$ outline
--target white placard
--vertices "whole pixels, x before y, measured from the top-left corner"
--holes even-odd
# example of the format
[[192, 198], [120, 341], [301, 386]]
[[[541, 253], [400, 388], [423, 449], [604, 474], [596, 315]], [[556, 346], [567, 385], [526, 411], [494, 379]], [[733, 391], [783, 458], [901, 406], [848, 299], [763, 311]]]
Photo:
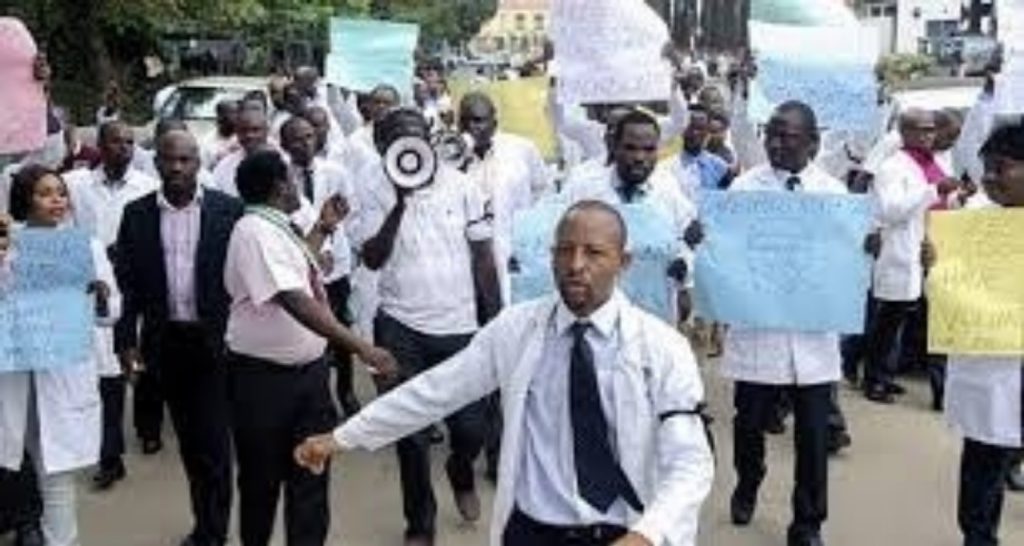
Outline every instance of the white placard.
[[1004, 47], [1004, 63], [1002, 73], [997, 79], [995, 94], [995, 113], [1005, 115], [1018, 115], [1024, 112], [1024, 0], [998, 0], [997, 13], [999, 20], [999, 38]]
[[564, 104], [584, 104], [637, 102], [666, 100], [671, 93], [672, 67], [662, 56], [663, 47], [669, 42], [669, 32], [663, 20], [642, 0], [560, 0], [554, 3], [552, 32], [555, 48], [559, 100]]

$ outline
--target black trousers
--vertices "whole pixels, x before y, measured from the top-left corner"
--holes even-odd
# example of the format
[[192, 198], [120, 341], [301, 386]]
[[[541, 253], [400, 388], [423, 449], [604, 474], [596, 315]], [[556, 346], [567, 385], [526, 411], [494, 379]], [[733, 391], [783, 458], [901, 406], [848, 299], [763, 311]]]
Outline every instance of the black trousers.
[[502, 546], [608, 546], [627, 534], [627, 530], [621, 527], [606, 525], [591, 528], [571, 529], [555, 527], [538, 522], [517, 509], [512, 513], [504, 531], [502, 541]]
[[293, 449], [310, 435], [328, 432], [338, 424], [338, 416], [329, 391], [329, 368], [323, 360], [301, 366], [285, 366], [241, 355], [232, 354], [228, 356], [230, 371], [230, 393], [233, 415], [233, 429], [238, 465], [240, 539], [243, 546], [265, 546], [270, 542], [279, 498], [283, 486], [286, 543], [290, 546], [320, 546], [325, 543], [330, 521], [328, 486], [328, 472], [316, 475], [298, 466], [293, 459]]
[[0, 468], [0, 514], [0, 535], [10, 531], [17, 530], [24, 526], [37, 524], [42, 514], [42, 503], [39, 490], [37, 477], [34, 471], [32, 462], [25, 456], [20, 470], [15, 472]]
[[189, 483], [191, 504], [195, 525], [191, 535], [198, 544], [223, 545], [226, 541], [230, 514], [232, 490], [231, 482], [232, 470], [227, 393], [226, 369], [223, 359], [209, 346], [206, 335], [201, 327], [188, 325], [168, 325], [162, 341], [163, 352], [160, 356], [159, 373], [161, 392], [168, 405], [172, 422], [179, 442], [180, 454]]
[[164, 416], [164, 399], [160, 382], [160, 372], [152, 366], [152, 363], [146, 363], [147, 369], [139, 373], [133, 388], [133, 402], [134, 424], [137, 438], [141, 440], [157, 440], [161, 439]]
[[[335, 370], [336, 378], [336, 397], [347, 417], [350, 410], [357, 410], [358, 406], [353, 389], [353, 358], [351, 353], [332, 347], [330, 363]], [[344, 325], [351, 326], [352, 320], [348, 305], [351, 294], [351, 285], [348, 277], [344, 277], [326, 286], [328, 301], [335, 317]]]
[[796, 450], [795, 483], [792, 498], [793, 521], [789, 533], [798, 536], [817, 533], [827, 516], [828, 486], [828, 454], [829, 416], [833, 383], [808, 386], [778, 386], [741, 382], [735, 385], [734, 402], [736, 412], [733, 429], [734, 437], [734, 467], [738, 477], [736, 493], [753, 502], [767, 470], [765, 462], [765, 429], [767, 418], [777, 402], [780, 389], [787, 394], [791, 402], [795, 419], [794, 436]]
[[[406, 536], [434, 536], [437, 506], [431, 481], [430, 448], [429, 435], [424, 430], [402, 439], [397, 444], [403, 499], [404, 514], [407, 521]], [[470, 342], [473, 335], [432, 336], [414, 330], [381, 312], [375, 319], [374, 327], [376, 343], [390, 351], [399, 363], [403, 380], [411, 378], [442, 362], [460, 351]], [[446, 466], [451, 484], [455, 491], [464, 492], [476, 489], [473, 462], [482, 450], [486, 429], [485, 425], [486, 401], [476, 401], [445, 419], [450, 434], [451, 454]], [[393, 388], [396, 384], [377, 384], [382, 392]]]
[[958, 523], [964, 538], [964, 546], [995, 546], [999, 544], [998, 533], [1005, 493], [1005, 479], [1014, 459], [1015, 449], [991, 445], [965, 438], [961, 459], [958, 507]]
[[901, 332], [916, 306], [918, 302], [895, 302], [878, 300], [875, 305], [867, 336], [867, 350], [864, 380], [865, 389], [887, 385], [893, 382], [896, 370], [897, 356], [895, 352], [896, 343], [900, 336]]
[[102, 377], [100, 381], [100, 390], [102, 402], [102, 432], [100, 462], [101, 468], [110, 469], [123, 467], [122, 456], [125, 450], [124, 428], [123, 424], [126, 389], [126, 378], [122, 376], [116, 377]]

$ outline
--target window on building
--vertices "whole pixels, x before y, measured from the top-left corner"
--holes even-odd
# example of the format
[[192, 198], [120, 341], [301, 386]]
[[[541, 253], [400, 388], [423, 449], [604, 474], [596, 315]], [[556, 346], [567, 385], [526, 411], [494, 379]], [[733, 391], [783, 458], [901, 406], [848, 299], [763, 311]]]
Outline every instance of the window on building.
[[545, 27], [545, 18], [543, 14], [534, 14], [534, 26], [536, 30], [543, 30]]
[[526, 30], [526, 15], [522, 13], [517, 13], [515, 16], [515, 29], [518, 31], [522, 31]]

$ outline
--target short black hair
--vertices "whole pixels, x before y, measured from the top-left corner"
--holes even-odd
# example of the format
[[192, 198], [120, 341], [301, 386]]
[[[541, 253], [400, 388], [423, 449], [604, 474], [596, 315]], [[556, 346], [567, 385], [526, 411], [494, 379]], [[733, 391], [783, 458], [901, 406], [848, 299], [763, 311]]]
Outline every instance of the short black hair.
[[791, 100], [783, 103], [776, 108], [775, 112], [780, 115], [791, 112], [795, 112], [800, 116], [801, 120], [812, 136], [818, 137], [819, 131], [817, 117], [812, 107], [803, 102], [795, 100]]
[[621, 213], [613, 206], [605, 202], [597, 200], [582, 200], [570, 206], [564, 213], [558, 223], [555, 236], [556, 240], [568, 219], [573, 213], [582, 212], [602, 212], [612, 216], [621, 234], [621, 248], [628, 248], [628, 230], [627, 225]]
[[460, 112], [475, 104], [483, 104], [490, 108], [492, 113], [497, 114], [496, 106], [490, 96], [483, 92], [479, 91], [472, 91], [463, 96], [459, 104], [459, 108]]
[[112, 132], [123, 128], [130, 129], [130, 127], [126, 122], [119, 120], [113, 120], [102, 123], [99, 127], [97, 133], [97, 142], [101, 144], [111, 137]]
[[979, 153], [980, 157], [1000, 156], [1019, 161], [1024, 161], [1024, 122], [1019, 122], [1014, 124], [1001, 126], [992, 132], [982, 147]]
[[429, 124], [419, 110], [399, 107], [390, 110], [378, 121], [374, 125], [374, 145], [381, 154], [396, 140], [405, 135], [402, 130], [411, 124], [421, 128], [424, 135], [429, 135]]
[[313, 123], [304, 115], [295, 115], [288, 118], [281, 126], [279, 132], [279, 139], [282, 145], [288, 132], [292, 131], [294, 126], [300, 123], [305, 123], [313, 127]]
[[190, 132], [186, 123], [182, 119], [170, 117], [162, 118], [157, 122], [154, 131], [154, 137], [158, 138], [163, 135], [173, 130], [178, 130], [188, 132]]
[[286, 163], [277, 151], [269, 150], [262, 150], [254, 153], [245, 158], [239, 165], [236, 175], [236, 185], [240, 196], [246, 204], [255, 205], [266, 204], [274, 195], [280, 182], [288, 180], [288, 168]]
[[659, 123], [652, 115], [637, 109], [632, 109], [616, 121], [613, 127], [612, 140], [614, 144], [620, 143], [627, 126], [636, 125], [647, 125], [653, 127], [660, 138], [661, 131]]
[[18, 170], [12, 177], [10, 191], [9, 213], [15, 221], [22, 222], [26, 221], [32, 207], [32, 198], [37, 184], [47, 176], [54, 176], [63, 181], [58, 172], [47, 167], [37, 164], [29, 164]]

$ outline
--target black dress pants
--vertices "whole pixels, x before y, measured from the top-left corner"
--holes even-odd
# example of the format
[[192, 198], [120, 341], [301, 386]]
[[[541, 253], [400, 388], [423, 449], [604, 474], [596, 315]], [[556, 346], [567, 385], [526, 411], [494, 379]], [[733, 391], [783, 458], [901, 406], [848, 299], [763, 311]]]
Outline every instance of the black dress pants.
[[964, 546], [995, 546], [999, 544], [998, 533], [1005, 493], [1005, 479], [1014, 458], [1014, 449], [982, 443], [968, 438], [964, 440], [961, 462], [958, 507], [958, 523], [964, 538]]
[[31, 460], [25, 456], [20, 470], [16, 472], [0, 468], [0, 535], [10, 531], [15, 531], [25, 526], [38, 524], [42, 514], [42, 503], [38, 485], [38, 480], [33, 468]]
[[866, 359], [864, 381], [863, 385], [865, 390], [885, 387], [894, 381], [897, 354], [895, 353], [896, 343], [907, 321], [917, 304], [916, 302], [902, 302], [877, 300], [867, 336], [868, 349]]
[[161, 440], [164, 415], [164, 399], [161, 385], [159, 370], [154, 369], [153, 363], [145, 363], [147, 368], [139, 373], [136, 381], [133, 386], [133, 402], [134, 424], [137, 438], [141, 440]]
[[125, 450], [124, 425], [123, 426], [126, 389], [126, 379], [123, 375], [115, 377], [101, 377], [100, 382], [100, 390], [102, 402], [102, 430], [100, 460], [100, 468], [109, 469], [123, 468], [122, 456]]
[[503, 533], [502, 546], [609, 546], [628, 533], [627, 529], [621, 527], [609, 525], [594, 526], [587, 528], [563, 528], [549, 525], [536, 521], [516, 508], [511, 515]]
[[738, 478], [736, 494], [753, 503], [767, 470], [765, 462], [765, 432], [766, 422], [781, 390], [786, 393], [791, 402], [795, 420], [794, 437], [796, 450], [795, 483], [792, 498], [793, 521], [790, 527], [790, 535], [800, 537], [817, 533], [827, 516], [828, 492], [828, 455], [829, 417], [833, 383], [805, 386], [778, 386], [736, 381], [734, 399], [736, 414], [734, 421], [734, 465]]
[[[353, 390], [353, 357], [351, 353], [332, 347], [330, 362], [336, 373], [335, 393], [338, 401], [347, 417], [358, 411], [359, 405]], [[353, 323], [348, 305], [351, 294], [351, 286], [348, 276], [325, 286], [330, 306], [335, 317], [344, 325], [349, 326]]]
[[173, 426], [178, 439], [181, 457], [189, 483], [191, 504], [195, 524], [192, 533], [193, 540], [200, 545], [223, 545], [226, 541], [230, 515], [232, 490], [231, 482], [232, 468], [225, 364], [222, 357], [209, 346], [207, 334], [200, 326], [171, 324], [166, 327], [161, 345], [164, 350], [160, 356], [159, 373], [162, 394], [168, 405]]
[[[430, 448], [429, 434], [424, 430], [402, 439], [397, 444], [403, 499], [404, 514], [407, 521], [406, 536], [434, 536], [437, 506], [431, 481]], [[375, 319], [374, 327], [376, 344], [389, 350], [398, 361], [402, 380], [410, 379], [455, 355], [470, 343], [471, 335], [431, 336], [414, 330], [381, 312]], [[452, 487], [457, 493], [475, 490], [473, 463], [482, 450], [486, 431], [486, 399], [470, 404], [445, 419], [449, 432], [452, 453], [446, 466]], [[394, 388], [394, 384], [378, 384], [382, 392]]]
[[286, 366], [242, 355], [232, 354], [228, 356], [230, 372], [230, 394], [233, 416], [233, 428], [238, 464], [238, 473], [240, 538], [242, 546], [265, 546], [270, 542], [279, 499], [283, 488], [286, 545], [291, 546], [322, 546], [326, 540], [330, 520], [328, 486], [328, 472], [316, 475], [298, 466], [293, 460], [293, 450], [308, 436], [331, 431], [338, 424], [338, 416], [329, 389], [329, 368], [323, 360], [300, 366]]

